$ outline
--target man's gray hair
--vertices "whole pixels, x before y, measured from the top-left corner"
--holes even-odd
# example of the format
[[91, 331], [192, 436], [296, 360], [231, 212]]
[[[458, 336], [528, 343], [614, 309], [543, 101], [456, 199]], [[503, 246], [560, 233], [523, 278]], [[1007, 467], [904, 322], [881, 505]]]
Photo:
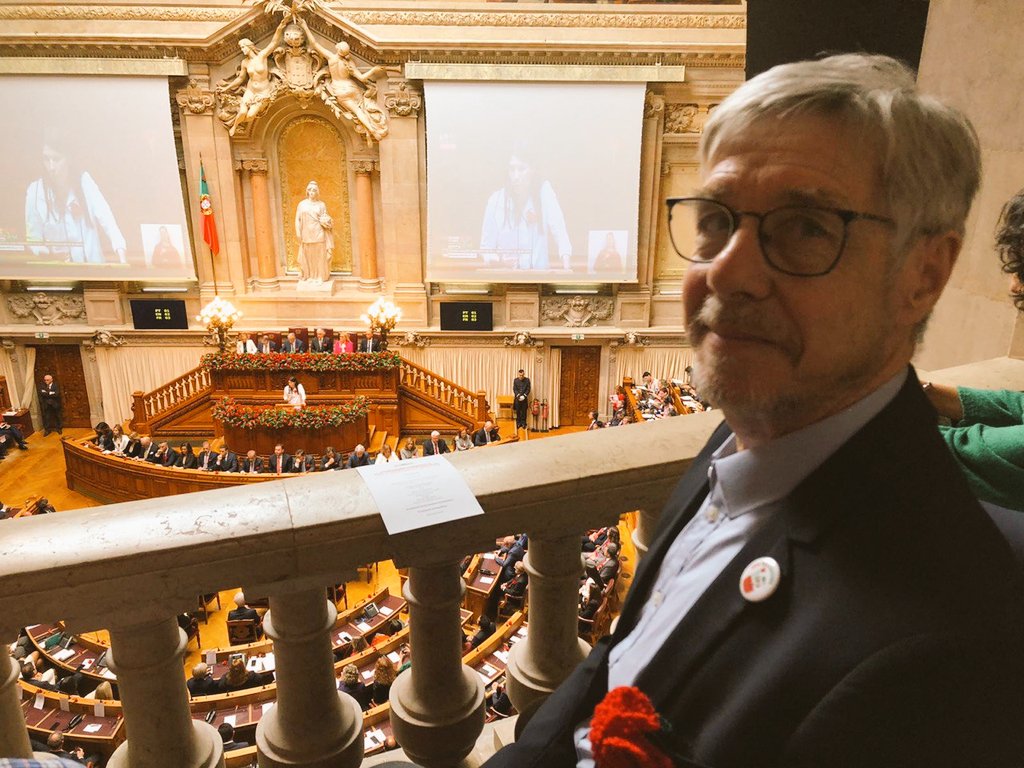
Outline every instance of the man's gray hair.
[[819, 59], [775, 66], [742, 85], [713, 110], [705, 126], [700, 148], [700, 161], [706, 165], [721, 147], [755, 123], [804, 115], [833, 116], [854, 127], [878, 147], [882, 185], [889, 211], [898, 224], [894, 253], [901, 255], [917, 235], [935, 234], [950, 230], [963, 234], [969, 209], [979, 186], [981, 160], [977, 136], [966, 116], [917, 90], [914, 72], [898, 60], [879, 55], [845, 54]]

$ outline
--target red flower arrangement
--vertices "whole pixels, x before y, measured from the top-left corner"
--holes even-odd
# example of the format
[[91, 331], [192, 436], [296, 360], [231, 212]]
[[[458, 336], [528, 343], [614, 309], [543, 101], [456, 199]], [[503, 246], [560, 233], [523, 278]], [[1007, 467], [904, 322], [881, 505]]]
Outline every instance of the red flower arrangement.
[[674, 764], [671, 758], [651, 740], [667, 728], [648, 698], [639, 688], [622, 686], [612, 689], [596, 707], [591, 721], [590, 738], [596, 768], [671, 768]]
[[337, 426], [355, 421], [368, 413], [369, 399], [358, 395], [350, 403], [334, 406], [307, 406], [299, 410], [279, 405], [259, 406], [242, 405], [232, 398], [224, 397], [217, 401], [212, 408], [212, 414], [214, 419], [230, 426], [251, 430], [260, 427], [276, 428], [318, 429]]
[[259, 354], [239, 354], [226, 352], [205, 354], [202, 359], [202, 364], [211, 370], [270, 371], [372, 371], [396, 368], [401, 364], [400, 354], [387, 352], [350, 354], [314, 354], [310, 353], [292, 354], [279, 353]]

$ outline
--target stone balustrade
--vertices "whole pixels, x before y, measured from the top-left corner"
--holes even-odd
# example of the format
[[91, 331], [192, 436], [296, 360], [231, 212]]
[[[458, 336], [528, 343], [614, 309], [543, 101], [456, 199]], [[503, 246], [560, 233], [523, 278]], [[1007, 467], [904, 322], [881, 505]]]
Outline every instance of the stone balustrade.
[[[574, 635], [579, 537], [585, 529], [613, 523], [625, 510], [657, 510], [720, 420], [716, 411], [646, 424], [510, 445], [500, 451], [471, 451], [450, 457], [481, 503], [486, 514], [401, 535], [388, 536], [368, 489], [357, 472], [326, 473], [161, 499], [138, 501], [30, 518], [6, 525], [0, 543], [0, 642], [11, 642], [23, 626], [63, 619], [77, 631], [111, 628], [111, 667], [118, 672], [128, 738], [113, 764], [135, 768], [195, 768], [224, 765], [219, 746], [208, 729], [189, 720], [181, 664], [184, 640], [171, 617], [193, 605], [196, 595], [241, 585], [271, 596], [267, 630], [278, 656], [278, 702], [256, 729], [260, 766], [349, 767], [362, 762], [358, 708], [335, 691], [328, 635], [333, 610], [324, 600], [323, 585], [338, 583], [365, 561], [389, 559], [411, 571], [406, 593], [410, 608], [413, 668], [391, 688], [392, 728], [400, 744], [424, 766], [453, 766], [468, 754], [483, 725], [481, 682], [459, 659], [458, 628], [462, 584], [455, 565], [465, 553], [489, 550], [497, 537], [521, 531], [529, 532], [530, 620], [528, 639], [513, 650], [507, 670], [510, 694], [519, 706], [531, 705], [559, 684], [586, 651]], [[27, 757], [28, 748], [14, 666], [0, 657], [0, 754]], [[1024, 390], [1024, 360], [1001, 360], [929, 375], [929, 379]]]

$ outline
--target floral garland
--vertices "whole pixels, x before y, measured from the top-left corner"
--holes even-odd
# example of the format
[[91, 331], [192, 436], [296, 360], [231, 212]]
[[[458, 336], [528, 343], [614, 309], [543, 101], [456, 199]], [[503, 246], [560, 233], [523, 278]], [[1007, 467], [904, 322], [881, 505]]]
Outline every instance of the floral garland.
[[667, 725], [658, 714], [649, 698], [639, 688], [622, 686], [612, 689], [595, 708], [590, 727], [590, 739], [596, 768], [672, 768], [674, 762], [656, 743], [658, 736], [667, 730]]
[[212, 410], [213, 418], [229, 426], [250, 430], [260, 427], [274, 428], [317, 429], [328, 427], [335, 427], [355, 421], [368, 413], [369, 399], [358, 395], [350, 403], [332, 406], [307, 406], [299, 410], [281, 405], [259, 406], [242, 405], [230, 397], [223, 397], [215, 403]]
[[401, 358], [399, 354], [390, 352], [347, 354], [327, 354], [307, 353], [293, 354], [279, 353], [257, 354], [239, 354], [226, 352], [205, 354], [200, 363], [211, 370], [241, 371], [366, 371], [387, 370], [400, 366]]

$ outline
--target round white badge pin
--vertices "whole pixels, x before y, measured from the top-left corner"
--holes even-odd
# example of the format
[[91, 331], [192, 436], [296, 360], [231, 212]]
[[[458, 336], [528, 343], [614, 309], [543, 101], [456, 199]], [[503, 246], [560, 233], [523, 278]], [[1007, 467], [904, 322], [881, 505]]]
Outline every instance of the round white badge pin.
[[777, 561], [771, 557], [764, 556], [756, 559], [746, 566], [741, 575], [739, 586], [742, 597], [751, 602], [760, 602], [768, 598], [776, 591], [781, 579], [781, 569]]

